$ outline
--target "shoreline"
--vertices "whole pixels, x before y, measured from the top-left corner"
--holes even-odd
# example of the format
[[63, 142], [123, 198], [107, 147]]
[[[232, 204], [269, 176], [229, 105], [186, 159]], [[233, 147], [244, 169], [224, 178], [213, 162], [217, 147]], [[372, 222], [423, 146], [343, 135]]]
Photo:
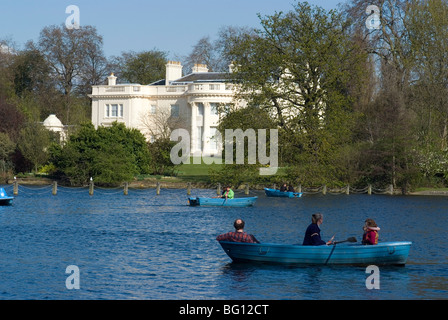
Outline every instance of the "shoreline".
[[[196, 189], [213, 189], [217, 188], [217, 185], [209, 182], [187, 181], [178, 181], [179, 179], [175, 181], [169, 181], [170, 178], [164, 178], [168, 180], [154, 178], [154, 179], [135, 180], [128, 183], [128, 188], [141, 189], [156, 189], [159, 183], [160, 188], [171, 189], [187, 189], [188, 187]], [[59, 180], [41, 177], [30, 177], [28, 178], [8, 179], [4, 185], [13, 185], [16, 180], [20, 185], [35, 186], [47, 186], [53, 185], [54, 182], [60, 183]], [[427, 189], [429, 190], [414, 191], [404, 194], [410, 196], [448, 196], [448, 190]], [[257, 185], [251, 185], [250, 190], [262, 190], [267, 186]], [[400, 189], [395, 189], [393, 195], [403, 195]], [[66, 187], [89, 187], [88, 185], [82, 186], [69, 186], [62, 183], [59, 186]], [[243, 185], [235, 190], [244, 190], [245, 186]], [[109, 188], [117, 188], [117, 186]], [[122, 185], [118, 187], [125, 187]], [[355, 192], [350, 194], [356, 194]]]

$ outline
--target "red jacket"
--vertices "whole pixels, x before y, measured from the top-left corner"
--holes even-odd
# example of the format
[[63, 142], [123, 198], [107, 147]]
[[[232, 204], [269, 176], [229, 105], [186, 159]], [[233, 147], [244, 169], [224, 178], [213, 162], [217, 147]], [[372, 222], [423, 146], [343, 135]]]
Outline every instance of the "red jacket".
[[368, 245], [374, 245], [378, 244], [378, 238], [379, 236], [377, 231], [375, 230], [368, 229], [365, 233], [364, 231], [362, 243]]

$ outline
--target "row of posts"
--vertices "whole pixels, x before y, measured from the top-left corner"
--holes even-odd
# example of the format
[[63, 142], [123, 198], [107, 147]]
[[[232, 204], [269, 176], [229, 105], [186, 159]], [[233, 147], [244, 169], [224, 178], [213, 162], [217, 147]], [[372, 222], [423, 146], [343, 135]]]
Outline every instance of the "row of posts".
[[[89, 195], [94, 195], [94, 182], [91, 180], [89, 184]], [[52, 187], [52, 194], [57, 195], [58, 186], [57, 182], [53, 182]], [[13, 186], [13, 191], [14, 195], [18, 195], [18, 181], [14, 181]], [[187, 184], [187, 195], [191, 195], [192, 184], [189, 181]], [[156, 186], [156, 194], [159, 195], [161, 188], [161, 183], [157, 181]], [[126, 182], [124, 185], [124, 195], [128, 195], [129, 183]], [[390, 185], [386, 193], [393, 195], [394, 191], [393, 185]], [[220, 195], [222, 191], [221, 183], [218, 183], [216, 193], [217, 191], [217, 195]], [[249, 184], [245, 184], [244, 191], [246, 196], [249, 194]], [[327, 194], [327, 187], [325, 184], [322, 188], [322, 194], [325, 195]], [[372, 195], [372, 185], [369, 185], [367, 189], [367, 194]], [[350, 187], [348, 184], [345, 189], [345, 194], [350, 194]], [[302, 193], [302, 187], [300, 184], [295, 192]], [[273, 187], [275, 190], [276, 186], [274, 183]]]

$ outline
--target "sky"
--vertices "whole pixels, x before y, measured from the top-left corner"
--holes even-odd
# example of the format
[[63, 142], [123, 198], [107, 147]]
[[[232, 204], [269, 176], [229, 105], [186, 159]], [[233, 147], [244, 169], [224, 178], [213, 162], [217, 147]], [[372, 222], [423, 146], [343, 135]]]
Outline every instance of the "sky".
[[[135, 0], [14, 0], [0, 0], [0, 40], [12, 40], [18, 49], [22, 49], [25, 43], [30, 40], [37, 41], [41, 30], [48, 25], [63, 25], [73, 12], [66, 13], [66, 8], [72, 4], [79, 8], [80, 25], [90, 25], [96, 27], [99, 35], [103, 36], [103, 47], [106, 57], [117, 56], [126, 51], [140, 51], [156, 49], [167, 52], [169, 59], [174, 59], [188, 55], [198, 40], [205, 36], [215, 39], [220, 29], [226, 26], [237, 26], [260, 27], [258, 14], [264, 16], [273, 14], [281, 11], [285, 12], [290, 11], [295, 0]], [[311, 4], [320, 6], [327, 10], [335, 9], [342, 0], [307, 0]]]

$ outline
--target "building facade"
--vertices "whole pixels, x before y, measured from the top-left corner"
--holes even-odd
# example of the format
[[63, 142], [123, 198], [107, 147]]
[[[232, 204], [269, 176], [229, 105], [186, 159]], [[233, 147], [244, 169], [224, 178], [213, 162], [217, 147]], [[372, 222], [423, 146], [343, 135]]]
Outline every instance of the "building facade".
[[218, 107], [230, 105], [235, 103], [235, 94], [233, 86], [228, 80], [229, 73], [208, 72], [207, 65], [195, 64], [191, 74], [182, 76], [182, 65], [178, 62], [169, 61], [166, 65], [166, 78], [148, 85], [134, 84], [116, 84], [117, 78], [112, 74], [108, 78], [108, 85], [93, 86], [91, 95], [92, 103], [92, 122], [95, 127], [102, 126], [109, 126], [115, 121], [124, 123], [128, 127], [138, 129], [151, 141], [160, 137], [169, 137], [171, 130], [181, 128], [186, 129], [190, 135], [191, 154], [214, 155], [218, 154], [221, 148], [219, 139], [214, 139], [220, 118]]

